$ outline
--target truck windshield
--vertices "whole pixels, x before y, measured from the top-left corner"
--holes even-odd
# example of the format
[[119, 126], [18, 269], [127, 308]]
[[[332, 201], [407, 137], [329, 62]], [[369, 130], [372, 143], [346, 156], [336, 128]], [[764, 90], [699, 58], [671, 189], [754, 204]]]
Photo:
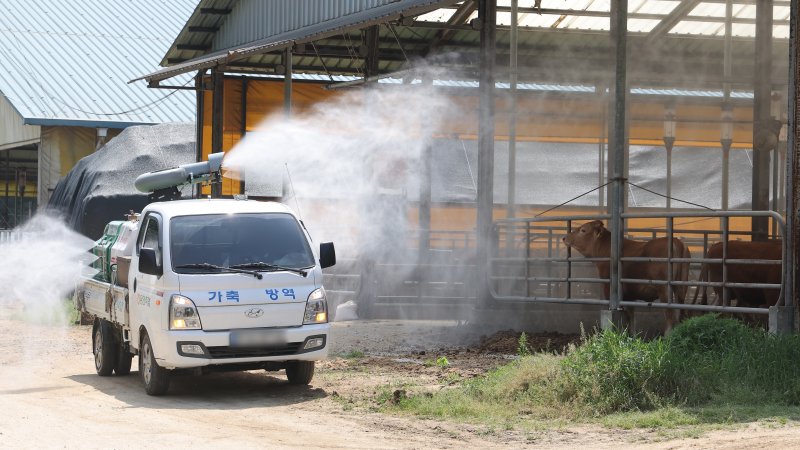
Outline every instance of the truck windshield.
[[243, 213], [236, 214], [181, 216], [172, 218], [170, 222], [171, 260], [173, 269], [178, 273], [219, 273], [219, 270], [212, 270], [209, 265], [228, 267], [245, 265], [266, 271], [279, 269], [272, 266], [295, 269], [311, 268], [315, 265], [313, 254], [297, 220], [289, 214], [277, 213]]

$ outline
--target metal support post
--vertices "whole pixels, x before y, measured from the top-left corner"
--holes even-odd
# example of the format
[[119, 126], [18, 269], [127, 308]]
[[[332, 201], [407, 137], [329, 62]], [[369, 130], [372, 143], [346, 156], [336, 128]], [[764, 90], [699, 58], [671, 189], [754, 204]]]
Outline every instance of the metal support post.
[[287, 47], [283, 52], [284, 80], [284, 113], [286, 117], [290, 117], [292, 110], [292, 74], [293, 70], [292, 63], [292, 51], [291, 47]]
[[615, 52], [615, 61], [614, 108], [613, 113], [610, 117], [613, 125], [611, 149], [614, 153], [613, 164], [611, 168], [612, 178], [612, 193], [609, 199], [610, 214], [609, 229], [611, 236], [610, 263], [610, 308], [601, 319], [601, 324], [605, 327], [610, 322], [621, 328], [625, 327], [624, 320], [625, 314], [621, 313], [620, 303], [622, 300], [621, 263], [623, 232], [623, 222], [621, 216], [625, 208], [625, 184], [624, 173], [626, 138], [626, 105], [627, 83], [626, 75], [627, 53], [627, 16], [628, 4], [627, 0], [612, 0], [611, 7], [611, 31]]
[[365, 78], [369, 78], [379, 74], [379, 56], [378, 52], [380, 43], [379, 42], [379, 25], [375, 25], [367, 28], [364, 34], [364, 41], [362, 44], [363, 51], [361, 51], [362, 55], [365, 59], [364, 66], [364, 74]]
[[[223, 135], [224, 113], [224, 71], [214, 68], [211, 75], [213, 86], [212, 125], [212, 146], [211, 153], [215, 153], [223, 151]], [[219, 198], [222, 193], [222, 180], [212, 183], [211, 194], [213, 198]]]
[[511, 218], [515, 217], [516, 200], [516, 136], [517, 108], [517, 97], [518, 67], [517, 61], [518, 45], [518, 0], [511, 0], [511, 7], [510, 50], [510, 108], [508, 148], [508, 188], [507, 217]]
[[[196, 138], [196, 162], [201, 162], [203, 159], [203, 129], [205, 125], [204, 121], [205, 93], [205, 84], [204, 79], [206, 70], [204, 69], [198, 71], [195, 78], [196, 100], [196, 108], [197, 112], [196, 119], [196, 128], [195, 132]], [[199, 197], [202, 192], [200, 184], [196, 184], [193, 188], [193, 193], [195, 197]]]
[[477, 196], [477, 265], [479, 285], [477, 291], [479, 302], [486, 306], [490, 300], [488, 260], [493, 216], [494, 151], [495, 81], [494, 77], [496, 56], [496, 0], [479, 0], [478, 7], [480, 30], [480, 66], [479, 89], [478, 173]]
[[[243, 77], [241, 80], [241, 86], [240, 111], [241, 117], [240, 140], [244, 138], [247, 133], [247, 123], [248, 109], [247, 105], [248, 101], [248, 88], [249, 82], [247, 77]], [[240, 194], [246, 194], [246, 180], [247, 176], [246, 169], [243, 168], [239, 174], [240, 183]]]
[[431, 207], [432, 195], [431, 191], [432, 179], [432, 171], [431, 167], [432, 157], [432, 145], [426, 145], [423, 150], [421, 156], [422, 175], [421, 179], [419, 197], [419, 216], [418, 268], [418, 294], [421, 299], [424, 295], [424, 285], [426, 284], [430, 261], [430, 239], [431, 217]]
[[[762, 136], [768, 132], [768, 124], [771, 118], [770, 109], [772, 88], [771, 84], [772, 72], [773, 0], [761, 0], [756, 3], [755, 72], [754, 76], [753, 137], [752, 210], [769, 210], [769, 179], [770, 175], [769, 166], [769, 148], [759, 148], [760, 143], [764, 142]], [[764, 217], [753, 217], [752, 222], [753, 240], [766, 240], [769, 230], [768, 219]]]
[[784, 299], [783, 308], [791, 308], [787, 314], [796, 322], [787, 324], [781, 321], [776, 321], [776, 325], [781, 324], [786, 325], [788, 329], [793, 330], [799, 322], [796, 316], [798, 310], [795, 301], [800, 294], [796, 291], [800, 284], [799, 275], [795, 269], [800, 262], [800, 250], [798, 246], [800, 235], [800, 229], [798, 225], [798, 195], [800, 195], [800, 142], [800, 109], [798, 105], [800, 98], [800, 31], [797, 27], [800, 14], [800, 0], [791, 0], [790, 11], [790, 66], [788, 85], [788, 116], [785, 188], [786, 228], [787, 232], [783, 239], [784, 251], [787, 256], [783, 269]]

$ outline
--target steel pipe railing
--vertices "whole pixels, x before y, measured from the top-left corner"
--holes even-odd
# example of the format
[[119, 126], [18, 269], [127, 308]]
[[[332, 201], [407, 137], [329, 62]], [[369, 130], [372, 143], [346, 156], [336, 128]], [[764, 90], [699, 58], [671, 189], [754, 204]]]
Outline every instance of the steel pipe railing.
[[[785, 281], [782, 276], [781, 284], [767, 283], [745, 283], [729, 281], [728, 266], [737, 264], [770, 265], [781, 265], [785, 267], [787, 255], [785, 249], [780, 260], [746, 259], [729, 259], [727, 249], [730, 236], [745, 236], [753, 234], [746, 231], [730, 230], [730, 218], [769, 217], [776, 225], [776, 229], [783, 238], [785, 231], [784, 219], [777, 213], [772, 211], [717, 211], [713, 212], [624, 213], [620, 216], [625, 219], [662, 219], [666, 221], [665, 229], [630, 228], [625, 235], [630, 236], [634, 233], [663, 236], [669, 239], [679, 235], [685, 242], [697, 242], [687, 247], [702, 247], [702, 257], [688, 258], [674, 254], [673, 245], [668, 246], [667, 257], [620, 257], [622, 263], [662, 262], [668, 264], [667, 280], [651, 280], [619, 277], [619, 282], [629, 284], [668, 285], [669, 303], [632, 301], [624, 301], [619, 305], [631, 307], [661, 308], [761, 314], [769, 313], [765, 308], [731, 307], [728, 300], [728, 288], [744, 288], [780, 290], [777, 305], [788, 302], [782, 288]], [[557, 303], [611, 305], [607, 299], [573, 298], [572, 289], [575, 284], [609, 284], [614, 280], [573, 275], [573, 264], [579, 264], [585, 267], [590, 263], [601, 262], [611, 262], [609, 257], [595, 258], [572, 257], [570, 248], [561, 244], [559, 235], [553, 236], [559, 231], [566, 232], [572, 229], [573, 222], [609, 219], [609, 214], [576, 216], [552, 216], [536, 218], [515, 218], [496, 221], [493, 228], [496, 239], [489, 258], [490, 272], [490, 293], [499, 301], [529, 301], [539, 303]], [[694, 286], [699, 289], [722, 288], [723, 306], [685, 304], [673, 302], [673, 286]], [[676, 280], [672, 264], [689, 264], [690, 269], [705, 264], [722, 264], [722, 281]], [[720, 220], [720, 229], [680, 229], [674, 219], [704, 218]], [[547, 283], [549, 294], [552, 283], [564, 283], [566, 290], [564, 297], [531, 295], [531, 283]], [[499, 294], [496, 284], [503, 281], [526, 282], [525, 295]], [[723, 258], [706, 258], [712, 235], [721, 236], [723, 244]], [[525, 257], [515, 256], [497, 257], [499, 248], [503, 244], [521, 249], [521, 245], [525, 245]], [[500, 268], [511, 269], [524, 263], [526, 276], [496, 274], [494, 270]], [[511, 233], [503, 234], [503, 227], [514, 227], [514, 235], [525, 235], [525, 242], [502, 240]], [[536, 276], [531, 273], [531, 269], [543, 264], [547, 267], [548, 276]], [[532, 251], [540, 245], [547, 250], [547, 257], [531, 257]], [[553, 275], [554, 264], [566, 271], [565, 276]], [[554, 256], [554, 247], [557, 254], [562, 247], [566, 252], [566, 257]], [[553, 225], [562, 221], [565, 225]], [[699, 236], [693, 239], [685, 236]]]

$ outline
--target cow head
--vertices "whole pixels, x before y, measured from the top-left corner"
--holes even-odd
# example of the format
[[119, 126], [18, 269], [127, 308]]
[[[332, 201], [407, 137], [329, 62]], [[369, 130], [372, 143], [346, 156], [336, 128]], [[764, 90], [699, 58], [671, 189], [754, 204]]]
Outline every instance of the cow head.
[[575, 249], [585, 256], [593, 248], [594, 244], [601, 236], [606, 229], [604, 226], [602, 221], [597, 220], [588, 222], [573, 230], [561, 239], [566, 245]]

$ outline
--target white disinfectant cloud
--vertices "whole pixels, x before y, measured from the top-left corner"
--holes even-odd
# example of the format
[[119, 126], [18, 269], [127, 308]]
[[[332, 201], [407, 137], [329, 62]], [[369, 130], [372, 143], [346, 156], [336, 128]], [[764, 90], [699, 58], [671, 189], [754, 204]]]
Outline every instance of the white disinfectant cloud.
[[49, 323], [65, 323], [64, 306], [66, 296], [74, 289], [81, 273], [87, 270], [92, 257], [88, 252], [94, 245], [93, 241], [71, 230], [59, 219], [43, 215], [37, 215], [26, 224], [16, 230], [11, 241], [0, 244], [0, 305], [8, 307], [17, 307], [25, 310], [25, 316], [34, 320]]
[[435, 79], [437, 74], [426, 74], [411, 84], [397, 85], [381, 85], [338, 92], [332, 99], [318, 104], [308, 111], [298, 112], [288, 119], [281, 113], [270, 117], [262, 123], [257, 131], [251, 132], [227, 155], [223, 163], [227, 176], [238, 176], [248, 180], [269, 178], [273, 183], [283, 184], [284, 201], [292, 207], [298, 207], [316, 240], [335, 240], [339, 251], [345, 257], [378, 249], [382, 252], [405, 246], [407, 223], [407, 199], [417, 200], [419, 191], [420, 155], [425, 147], [431, 144], [432, 135], [440, 130], [442, 122], [452, 116], [454, 109], [448, 100], [429, 83], [418, 81]]

